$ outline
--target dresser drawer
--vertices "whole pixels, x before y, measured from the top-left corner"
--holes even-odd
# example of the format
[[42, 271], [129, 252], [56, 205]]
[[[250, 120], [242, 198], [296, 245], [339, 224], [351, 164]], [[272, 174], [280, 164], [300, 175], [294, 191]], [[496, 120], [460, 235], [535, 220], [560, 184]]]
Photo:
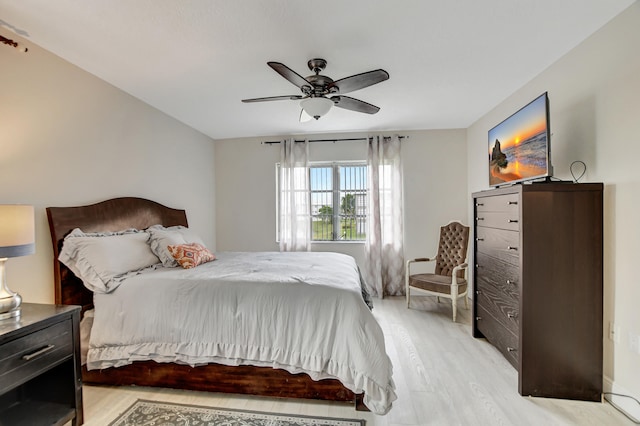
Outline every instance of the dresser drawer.
[[507, 295], [501, 293], [500, 290], [484, 281], [479, 280], [476, 286], [476, 292], [477, 306], [482, 308], [491, 314], [493, 318], [515, 335], [519, 334], [519, 302], [515, 299]]
[[475, 220], [477, 225], [478, 226], [516, 231], [520, 230], [519, 218], [517, 212], [513, 213], [509, 212], [477, 212]]
[[477, 226], [475, 238], [477, 251], [515, 266], [519, 268], [520, 262], [520, 236], [519, 232], [487, 228]]
[[505, 212], [513, 214], [517, 217], [519, 210], [518, 203], [519, 205], [519, 194], [515, 193], [516, 194], [510, 194], [495, 196], [476, 198], [475, 202], [476, 212]]
[[520, 275], [520, 271], [519, 267], [492, 257], [480, 252], [476, 252], [476, 282], [485, 285], [489, 285], [495, 288], [498, 293], [511, 298], [515, 301], [519, 301], [521, 289], [519, 280]]
[[476, 327], [487, 339], [492, 345], [496, 347], [515, 368], [519, 370], [518, 347], [518, 337], [503, 326], [494, 318], [490, 314], [488, 311], [481, 306], [477, 306]]
[[8, 342], [0, 347], [0, 389], [11, 389], [24, 383], [63, 360], [73, 356], [73, 348], [72, 325], [71, 320], [66, 320]]

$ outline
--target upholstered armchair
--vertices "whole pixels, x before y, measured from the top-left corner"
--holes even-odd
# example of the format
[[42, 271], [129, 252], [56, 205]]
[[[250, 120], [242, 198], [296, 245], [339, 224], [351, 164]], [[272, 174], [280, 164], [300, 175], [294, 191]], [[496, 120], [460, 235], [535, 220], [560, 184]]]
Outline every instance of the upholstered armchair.
[[[418, 258], [407, 261], [405, 279], [407, 308], [410, 308], [410, 294], [436, 296], [438, 303], [440, 297], [451, 299], [454, 323], [456, 321], [457, 309], [457, 302], [459, 298], [464, 298], [465, 308], [468, 309], [468, 283], [465, 277], [467, 253], [469, 234], [469, 227], [465, 226], [459, 222], [454, 221], [440, 228], [440, 235], [437, 253], [435, 257], [427, 258]], [[434, 273], [417, 273], [411, 274], [411, 265], [420, 262], [430, 262], [435, 261]]]

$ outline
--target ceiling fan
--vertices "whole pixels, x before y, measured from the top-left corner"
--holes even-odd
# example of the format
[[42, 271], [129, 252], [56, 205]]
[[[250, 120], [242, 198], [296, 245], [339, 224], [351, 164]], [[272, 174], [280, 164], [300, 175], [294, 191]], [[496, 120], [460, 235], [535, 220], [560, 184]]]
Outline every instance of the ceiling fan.
[[328, 112], [334, 106], [362, 113], [373, 114], [377, 113], [381, 108], [361, 100], [346, 96], [343, 94], [355, 91], [389, 79], [389, 75], [386, 71], [379, 69], [343, 78], [335, 81], [329, 77], [320, 74], [325, 68], [327, 64], [326, 60], [317, 58], [308, 61], [307, 65], [315, 74], [307, 77], [303, 77], [282, 63], [276, 62], [267, 62], [270, 67], [301, 90], [302, 95], [289, 95], [255, 98], [241, 100], [246, 103], [282, 100], [300, 100], [301, 112], [300, 121], [308, 121], [312, 117], [317, 120]]

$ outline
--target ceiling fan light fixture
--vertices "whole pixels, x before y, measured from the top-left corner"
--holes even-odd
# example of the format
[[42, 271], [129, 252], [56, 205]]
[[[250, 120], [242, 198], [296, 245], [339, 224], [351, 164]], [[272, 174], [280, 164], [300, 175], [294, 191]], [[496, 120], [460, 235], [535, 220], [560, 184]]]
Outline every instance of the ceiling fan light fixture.
[[312, 97], [301, 101], [300, 105], [305, 112], [310, 116], [317, 120], [328, 113], [333, 105], [333, 101], [327, 98], [323, 97]]
[[343, 94], [362, 89], [389, 79], [389, 75], [386, 71], [379, 69], [354, 75], [337, 80], [320, 74], [326, 65], [326, 60], [317, 58], [309, 61], [307, 66], [316, 74], [307, 77], [303, 77], [285, 65], [279, 62], [267, 62], [268, 66], [284, 78], [301, 90], [302, 94], [243, 99], [242, 102], [247, 103], [282, 100], [300, 100], [301, 111], [300, 116], [300, 122], [308, 122], [313, 118], [317, 120], [331, 110], [332, 106], [361, 113], [376, 114], [381, 108]]

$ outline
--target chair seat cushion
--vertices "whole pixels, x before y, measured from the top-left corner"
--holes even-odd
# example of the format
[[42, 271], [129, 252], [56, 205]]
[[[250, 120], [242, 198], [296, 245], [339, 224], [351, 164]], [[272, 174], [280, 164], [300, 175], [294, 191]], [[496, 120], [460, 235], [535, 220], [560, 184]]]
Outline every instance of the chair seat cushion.
[[[424, 290], [447, 294], [451, 294], [451, 276], [446, 276], [429, 273], [418, 274], [410, 275], [409, 280], [409, 285], [412, 287], [419, 288]], [[466, 280], [462, 278], [458, 278], [458, 294], [464, 293], [467, 288], [467, 284]]]

